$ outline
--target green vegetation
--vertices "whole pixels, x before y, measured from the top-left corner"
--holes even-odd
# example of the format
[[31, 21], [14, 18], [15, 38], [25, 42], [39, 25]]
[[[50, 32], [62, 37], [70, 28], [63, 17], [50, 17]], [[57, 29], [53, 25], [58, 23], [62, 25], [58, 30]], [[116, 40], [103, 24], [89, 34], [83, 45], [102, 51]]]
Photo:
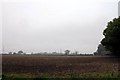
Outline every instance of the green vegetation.
[[105, 37], [101, 42], [105, 47], [106, 49], [112, 52], [112, 55], [116, 56], [120, 56], [120, 17], [118, 18], [113, 19], [113, 21], [110, 21], [107, 26], [108, 27], [104, 30], [103, 34]]
[[117, 76], [120, 76], [118, 73], [88, 73], [82, 74], [68, 73], [63, 76], [53, 76], [55, 75], [51, 76], [48, 74], [35, 74], [31, 75], [27, 74], [22, 74], [10, 73], [6, 73], [8, 74], [3, 74], [3, 80], [6, 79], [14, 79], [18, 78], [23, 79], [27, 79], [27, 78], [35, 80], [33, 79], [40, 79], [44, 78], [46, 80], [46, 79], [55, 78], [67, 78], [71, 79], [76, 78], [82, 78], [83, 79], [88, 78], [86, 79], [93, 78], [110, 78], [108, 79], [112, 78], [111, 79], [115, 78], [118, 79], [119, 78], [120, 80], [120, 77]]

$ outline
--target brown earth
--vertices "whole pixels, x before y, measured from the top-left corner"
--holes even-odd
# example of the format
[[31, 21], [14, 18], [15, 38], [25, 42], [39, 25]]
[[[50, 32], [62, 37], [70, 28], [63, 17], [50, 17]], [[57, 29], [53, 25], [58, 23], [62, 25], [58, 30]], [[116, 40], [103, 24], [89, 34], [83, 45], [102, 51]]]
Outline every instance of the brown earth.
[[87, 56], [89, 57], [85, 56], [81, 57], [82, 56], [47, 56], [31, 55], [3, 55], [2, 58], [2, 69], [3, 73], [19, 73], [34, 74], [45, 73], [49, 73], [51, 75], [63, 75], [67, 73], [78, 73], [76, 74], [93, 73], [97, 72], [101, 73], [116, 72], [120, 71], [119, 70], [118, 58], [112, 57], [107, 57]]

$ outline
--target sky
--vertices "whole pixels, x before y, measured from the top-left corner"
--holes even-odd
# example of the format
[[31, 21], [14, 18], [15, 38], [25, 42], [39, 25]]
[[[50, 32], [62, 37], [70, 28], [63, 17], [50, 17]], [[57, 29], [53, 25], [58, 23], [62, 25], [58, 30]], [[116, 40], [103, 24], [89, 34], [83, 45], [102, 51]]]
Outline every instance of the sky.
[[0, 33], [1, 37], [1, 46], [3, 43], [5, 52], [16, 51], [22, 50], [25, 52], [65, 52], [63, 51], [67, 49], [72, 51], [70, 52], [78, 51], [81, 53], [92, 53], [96, 51], [98, 45], [104, 36], [102, 35], [103, 31], [106, 27], [107, 23], [113, 19], [114, 18], [118, 17], [118, 1], [120, 0], [3, 0], [2, 3], [0, 13], [1, 11], [0, 17], [2, 17], [1, 21], [2, 25], [0, 25], [2, 29], [0, 29], [2, 33]]
[[2, 5], [1, 4], [2, 4], [0, 0], [0, 53], [2, 52]]
[[118, 7], [118, 16], [120, 16], [120, 2], [119, 0]]

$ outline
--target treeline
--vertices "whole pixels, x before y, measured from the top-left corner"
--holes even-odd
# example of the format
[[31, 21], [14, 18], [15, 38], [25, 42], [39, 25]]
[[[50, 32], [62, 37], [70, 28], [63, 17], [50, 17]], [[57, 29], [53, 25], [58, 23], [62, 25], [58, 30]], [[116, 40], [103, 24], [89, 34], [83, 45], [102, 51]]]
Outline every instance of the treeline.
[[53, 53], [43, 52], [36, 53], [30, 52], [32, 53], [27, 53], [21, 50], [17, 52], [13, 52], [3, 53], [3, 55], [38, 55], [45, 56], [43, 55], [48, 56], [93, 56], [93, 54], [89, 54], [79, 53], [78, 51], [72, 52], [69, 51], [71, 50], [65, 50], [62, 54], [62, 52], [57, 53], [59, 52], [51, 52]]

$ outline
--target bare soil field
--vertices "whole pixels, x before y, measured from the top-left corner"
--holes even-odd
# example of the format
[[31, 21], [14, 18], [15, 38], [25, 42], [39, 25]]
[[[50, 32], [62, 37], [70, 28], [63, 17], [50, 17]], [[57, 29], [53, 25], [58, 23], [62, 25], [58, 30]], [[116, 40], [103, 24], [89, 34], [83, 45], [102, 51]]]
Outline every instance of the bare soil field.
[[29, 78], [38, 77], [119, 77], [120, 70], [119, 65], [119, 58], [112, 57], [88, 56], [54, 56], [48, 56], [30, 55], [3, 55], [2, 58], [2, 66], [3, 78], [4, 76], [11, 77], [25, 77]]

